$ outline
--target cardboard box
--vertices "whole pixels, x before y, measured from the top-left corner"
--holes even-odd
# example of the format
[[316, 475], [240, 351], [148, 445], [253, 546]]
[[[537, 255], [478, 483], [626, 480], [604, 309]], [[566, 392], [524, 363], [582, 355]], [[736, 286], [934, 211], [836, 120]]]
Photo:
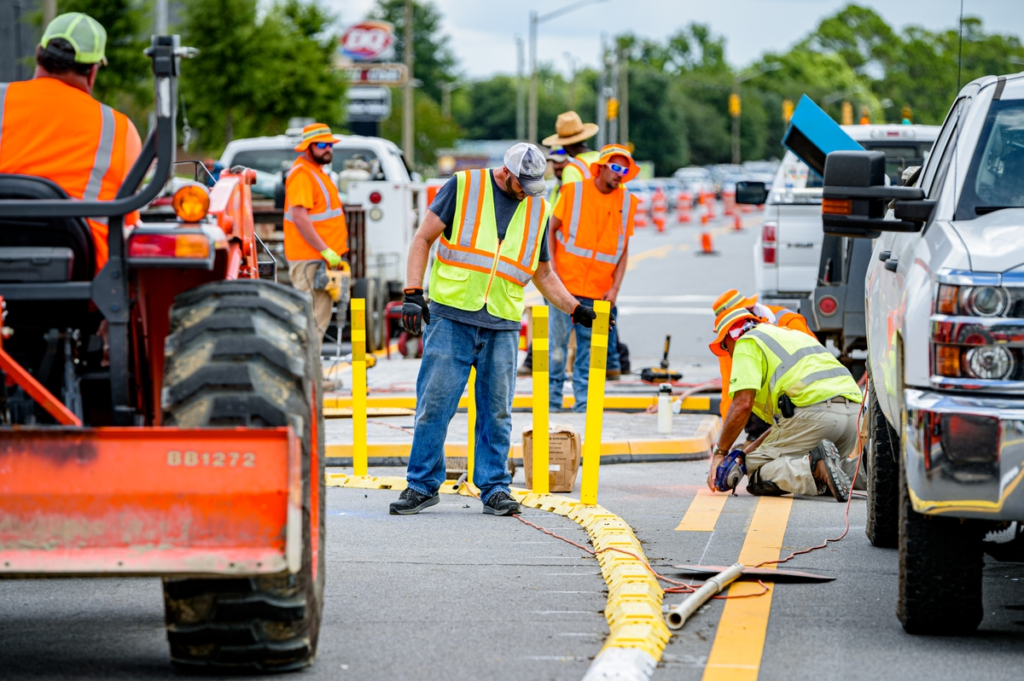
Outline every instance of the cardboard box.
[[[580, 465], [582, 452], [582, 437], [571, 425], [551, 424], [549, 428], [549, 491], [554, 492], [572, 492]], [[523, 433], [523, 459], [527, 488], [532, 488], [533, 429], [525, 429]]]

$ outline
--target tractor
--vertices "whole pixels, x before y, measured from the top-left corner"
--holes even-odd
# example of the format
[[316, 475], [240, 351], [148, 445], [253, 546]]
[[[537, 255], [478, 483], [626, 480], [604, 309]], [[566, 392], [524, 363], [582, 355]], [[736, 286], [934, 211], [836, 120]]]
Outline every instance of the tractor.
[[[276, 672], [308, 667], [315, 659], [325, 584], [324, 444], [319, 341], [308, 295], [275, 283], [272, 262], [260, 263], [250, 204], [255, 172], [238, 166], [225, 171], [212, 187], [188, 181], [174, 195], [175, 218], [125, 229], [125, 217], [151, 203], [175, 170], [177, 83], [181, 59], [190, 55], [175, 36], [153, 36], [149, 50], [155, 81], [155, 124], [114, 201], [72, 201], [56, 183], [36, 177], [0, 174], [0, 475], [0, 579], [154, 576], [162, 579], [170, 660], [176, 667], [200, 671]], [[109, 261], [95, 273], [95, 249], [85, 217], [108, 222]]]

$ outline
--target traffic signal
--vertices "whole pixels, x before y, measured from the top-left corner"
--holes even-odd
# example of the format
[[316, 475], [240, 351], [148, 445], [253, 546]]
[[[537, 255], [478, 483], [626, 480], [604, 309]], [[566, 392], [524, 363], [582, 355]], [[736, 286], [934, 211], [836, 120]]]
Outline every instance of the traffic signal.
[[607, 100], [607, 106], [606, 111], [608, 120], [613, 120], [618, 118], [619, 110], [619, 99], [612, 97]]
[[841, 125], [853, 125], [853, 108], [851, 103], [847, 101], [843, 101], [841, 108]]
[[794, 103], [788, 99], [784, 99], [782, 103], [782, 117], [784, 122], [788, 124], [792, 117], [794, 109]]
[[736, 118], [741, 115], [741, 100], [738, 93], [733, 93], [729, 95], [728, 108], [728, 112], [731, 117]]

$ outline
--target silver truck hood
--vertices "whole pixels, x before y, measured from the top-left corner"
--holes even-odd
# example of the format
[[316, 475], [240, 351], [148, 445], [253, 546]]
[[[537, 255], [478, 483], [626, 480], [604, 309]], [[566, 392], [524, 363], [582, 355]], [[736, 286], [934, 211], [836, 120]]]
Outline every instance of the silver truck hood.
[[1004, 272], [1015, 268], [1024, 264], [1024, 208], [1000, 210], [968, 221], [956, 221], [950, 223], [965, 244], [969, 255], [972, 270], [980, 272]]

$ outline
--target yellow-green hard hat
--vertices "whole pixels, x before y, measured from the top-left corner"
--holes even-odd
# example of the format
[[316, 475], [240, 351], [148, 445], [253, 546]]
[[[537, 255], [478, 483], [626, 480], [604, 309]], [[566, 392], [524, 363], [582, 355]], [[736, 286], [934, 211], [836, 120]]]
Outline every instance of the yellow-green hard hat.
[[66, 40], [72, 45], [75, 51], [75, 61], [84, 64], [106, 63], [105, 50], [107, 35], [103, 26], [93, 18], [83, 13], [72, 12], [59, 15], [47, 26], [40, 44], [45, 49], [52, 39], [59, 38]]

